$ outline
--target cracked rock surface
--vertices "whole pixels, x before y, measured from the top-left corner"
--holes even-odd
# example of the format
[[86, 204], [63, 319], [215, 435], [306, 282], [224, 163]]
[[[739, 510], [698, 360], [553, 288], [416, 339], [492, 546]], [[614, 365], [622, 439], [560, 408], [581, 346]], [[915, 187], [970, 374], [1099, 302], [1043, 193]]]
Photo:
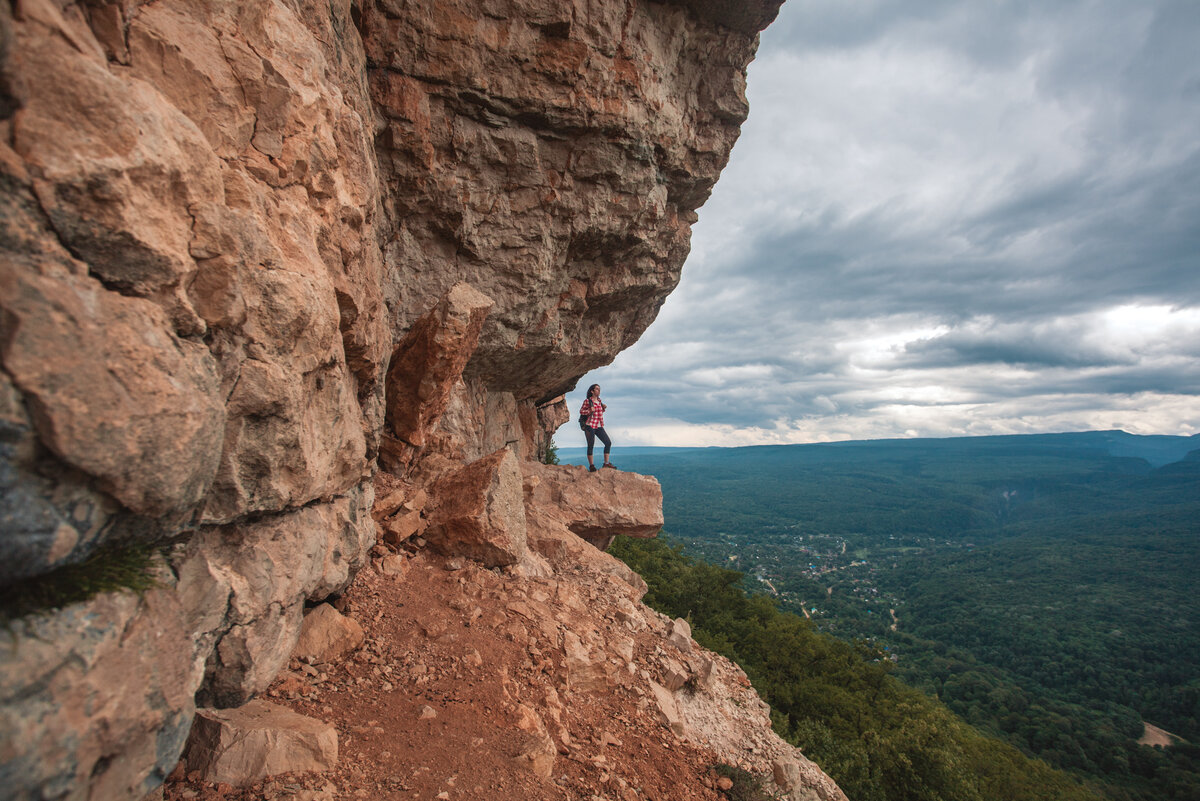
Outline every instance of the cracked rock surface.
[[[466, 611], [529, 644], [575, 677], [492, 711], [514, 725], [495, 742], [536, 782], [553, 782], [573, 710], [554, 706], [549, 692], [604, 696], [637, 650], [636, 638], [599, 643], [539, 597], [550, 586], [566, 588], [582, 562], [622, 588], [611, 601], [628, 618], [642, 580], [600, 552], [615, 535], [650, 536], [661, 526], [661, 493], [653, 479], [544, 469], [537, 464], [555, 430], [570, 417], [561, 395], [640, 337], [679, 278], [696, 214], [718, 177], [746, 115], [745, 68], [779, 0], [436, 0], [414, 3], [391, 0], [21, 0], [0, 6], [0, 590], [131, 544], [157, 551], [158, 586], [140, 597], [121, 592], [14, 622], [0, 650], [0, 781], [14, 798], [142, 799], [177, 765], [198, 704], [220, 717], [285, 682], [307, 609], [341, 599], [354, 580], [391, 581], [420, 632], [452, 624], [417, 612], [450, 565], [489, 588]], [[404, 678], [380, 680], [416, 693], [422, 679], [403, 649], [422, 647], [430, 635], [381, 646], [380, 618], [357, 617], [368, 643], [398, 654]], [[504, 678], [479, 676], [488, 691], [522, 695], [523, 661]], [[692, 662], [672, 657], [652, 680], [672, 694]], [[413, 725], [439, 732], [453, 716], [426, 698]], [[687, 728], [691, 707], [677, 699], [671, 725]], [[637, 736], [612, 730], [600, 750]]]

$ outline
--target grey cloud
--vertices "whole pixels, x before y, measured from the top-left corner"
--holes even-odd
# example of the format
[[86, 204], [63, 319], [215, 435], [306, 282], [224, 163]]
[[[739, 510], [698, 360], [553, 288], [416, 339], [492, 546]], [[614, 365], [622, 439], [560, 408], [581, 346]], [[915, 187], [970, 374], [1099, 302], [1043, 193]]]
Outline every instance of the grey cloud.
[[939, 337], [910, 343], [903, 349], [907, 358], [902, 362], [906, 368], [929, 368], [974, 365], [1003, 364], [1039, 367], [1106, 367], [1137, 364], [1132, 354], [1121, 357], [1070, 339], [1047, 339], [1034, 332], [1018, 337], [996, 337], [971, 333], [957, 332]]
[[[1177, 399], [1153, 424], [1199, 428], [1200, 330], [1194, 321], [1120, 342], [1106, 330], [1102, 311], [1131, 304], [1200, 309], [1200, 64], [1193, 52], [1200, 35], [1200, 4], [1191, 0], [1068, 2], [789, 2], [766, 33], [750, 76], [751, 116], [734, 156], [695, 228], [696, 252], [658, 322], [610, 368], [583, 379], [603, 382], [627, 421], [656, 418], [769, 430], [776, 420], [826, 421], [840, 432], [885, 425], [889, 406], [1000, 405], [1011, 418], [1100, 419], [1107, 408], [1129, 410], [1130, 398], [1155, 393]], [[898, 336], [892, 352], [866, 360], [857, 339]], [[990, 421], [970, 419], [961, 425], [986, 431]], [[901, 331], [935, 328], [937, 333], [901, 337]], [[889, 84], [893, 70], [915, 70]], [[897, 435], [912, 426], [896, 417]]]

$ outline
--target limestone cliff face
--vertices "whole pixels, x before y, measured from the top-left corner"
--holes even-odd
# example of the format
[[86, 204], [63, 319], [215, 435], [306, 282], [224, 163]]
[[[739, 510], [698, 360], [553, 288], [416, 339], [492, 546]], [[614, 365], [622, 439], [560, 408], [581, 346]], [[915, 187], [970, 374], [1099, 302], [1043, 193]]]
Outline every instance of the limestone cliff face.
[[[555, 569], [530, 543], [543, 523], [525, 519], [523, 470], [568, 415], [556, 397], [638, 338], [678, 280], [696, 210], [706, 200], [745, 118], [744, 69], [780, 1], [333, 0], [203, 0], [24, 0], [0, 6], [0, 579], [6, 587], [121, 542], [166, 545], [161, 587], [142, 598], [108, 597], [15, 625], [13, 643], [0, 656], [0, 782], [22, 797], [135, 798], [156, 786], [178, 759], [195, 705], [234, 706], [263, 691], [285, 663], [299, 634], [304, 605], [342, 591], [376, 546], [414, 541], [535, 576]], [[577, 535], [602, 545], [615, 520], [566, 522]], [[389, 491], [395, 506], [372, 518], [377, 483]]]

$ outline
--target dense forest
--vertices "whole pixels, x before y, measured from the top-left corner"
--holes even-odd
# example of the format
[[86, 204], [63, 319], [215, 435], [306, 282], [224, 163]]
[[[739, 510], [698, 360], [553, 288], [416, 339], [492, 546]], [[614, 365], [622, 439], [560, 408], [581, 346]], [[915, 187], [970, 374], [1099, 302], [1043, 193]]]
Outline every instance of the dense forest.
[[1102, 795], [993, 737], [986, 736], [955, 717], [944, 706], [889, 676], [891, 663], [870, 647], [852, 645], [819, 632], [802, 617], [779, 610], [774, 600], [742, 590], [742, 574], [688, 558], [662, 540], [621, 539], [611, 550], [641, 574], [650, 586], [645, 602], [668, 615], [689, 619], [697, 642], [738, 662], [771, 708], [775, 729], [822, 767], [854, 801], [1102, 801]]
[[[687, 553], [744, 573], [752, 601], [799, 614], [815, 632], [833, 634], [860, 653], [875, 653], [897, 678], [983, 733], [1101, 788], [1106, 797], [1123, 801], [1200, 798], [1200, 689], [1200, 462], [1197, 437], [1134, 437], [1117, 431], [1076, 434], [661, 451], [622, 454], [621, 467], [657, 476], [663, 485], [667, 529]], [[1167, 748], [1139, 744], [1148, 723], [1172, 734]], [[788, 735], [814, 737], [827, 722], [815, 716]]]

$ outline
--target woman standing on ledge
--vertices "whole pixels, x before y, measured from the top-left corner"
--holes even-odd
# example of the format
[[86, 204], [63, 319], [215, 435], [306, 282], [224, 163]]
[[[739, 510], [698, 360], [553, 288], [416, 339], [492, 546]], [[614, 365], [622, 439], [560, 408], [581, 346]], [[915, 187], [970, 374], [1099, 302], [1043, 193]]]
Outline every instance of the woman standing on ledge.
[[589, 465], [589, 471], [593, 472], [597, 470], [593, 458], [594, 442], [598, 437], [604, 445], [603, 455], [604, 459], [602, 467], [615, 468], [609, 459], [611, 447], [611, 441], [603, 427], [604, 423], [603, 414], [607, 407], [600, 399], [600, 387], [597, 383], [588, 388], [587, 395], [580, 409], [580, 416], [587, 443], [587, 457]]

